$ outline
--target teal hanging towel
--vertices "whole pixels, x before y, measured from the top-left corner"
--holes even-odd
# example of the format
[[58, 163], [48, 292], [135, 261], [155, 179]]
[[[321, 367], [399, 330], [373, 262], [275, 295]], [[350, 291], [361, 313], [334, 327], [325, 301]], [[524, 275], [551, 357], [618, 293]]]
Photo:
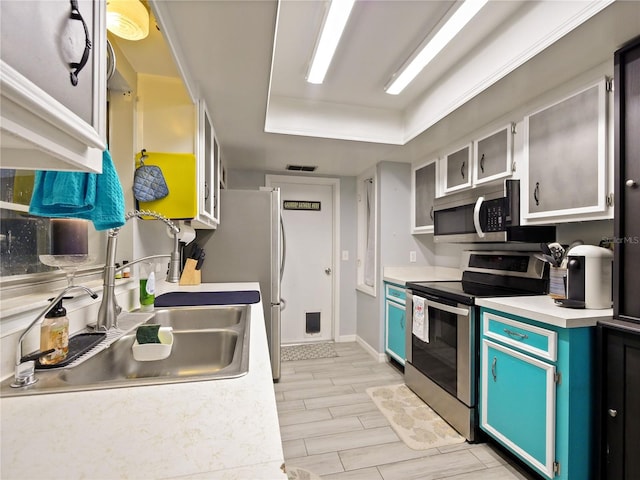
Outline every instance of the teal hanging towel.
[[33, 215], [57, 218], [80, 218], [92, 221], [96, 230], [105, 230], [121, 227], [125, 222], [125, 206], [123, 190], [109, 151], [105, 150], [103, 154], [102, 174], [76, 172], [36, 171], [35, 176], [33, 193], [29, 209], [29, 213]]

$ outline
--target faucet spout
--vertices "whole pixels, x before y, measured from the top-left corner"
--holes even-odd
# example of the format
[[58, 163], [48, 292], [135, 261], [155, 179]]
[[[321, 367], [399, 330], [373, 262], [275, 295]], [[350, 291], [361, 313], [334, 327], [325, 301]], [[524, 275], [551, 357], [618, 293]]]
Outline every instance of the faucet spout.
[[[117, 318], [122, 309], [117, 303], [115, 296], [115, 274], [117, 269], [115, 261], [116, 257], [117, 239], [120, 228], [108, 230], [106, 258], [103, 279], [103, 297], [99, 308], [97, 321], [95, 329], [108, 331], [112, 328], [117, 328]], [[171, 230], [173, 237], [173, 247], [170, 254], [154, 255], [131, 261], [128, 265], [130, 266], [141, 261], [159, 258], [170, 257], [170, 264], [167, 278], [167, 282], [178, 283], [180, 276], [180, 256], [178, 235], [181, 230], [171, 220], [156, 212], [143, 210], [135, 210], [125, 214], [125, 222], [135, 217], [141, 218], [147, 216], [163, 221]]]

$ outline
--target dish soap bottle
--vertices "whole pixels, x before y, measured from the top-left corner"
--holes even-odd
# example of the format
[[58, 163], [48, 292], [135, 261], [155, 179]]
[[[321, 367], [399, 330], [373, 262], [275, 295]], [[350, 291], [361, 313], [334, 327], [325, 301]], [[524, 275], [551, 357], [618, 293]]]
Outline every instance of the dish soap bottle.
[[40, 363], [44, 365], [53, 365], [62, 361], [66, 358], [68, 353], [69, 333], [69, 321], [66, 315], [66, 310], [62, 305], [62, 300], [71, 297], [63, 297], [45, 316], [41, 326], [40, 343], [40, 351], [42, 352], [53, 349], [55, 350], [39, 359]]
[[141, 274], [140, 281], [140, 299], [141, 311], [151, 311], [154, 309], [155, 291], [155, 264], [144, 262], [141, 266], [140, 270]]

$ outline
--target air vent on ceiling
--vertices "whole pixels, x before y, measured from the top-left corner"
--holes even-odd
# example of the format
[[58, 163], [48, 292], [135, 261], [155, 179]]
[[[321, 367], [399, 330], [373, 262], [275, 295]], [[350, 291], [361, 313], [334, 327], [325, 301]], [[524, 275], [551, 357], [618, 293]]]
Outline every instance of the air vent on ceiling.
[[295, 165], [287, 165], [285, 170], [293, 171], [310, 172], [314, 172], [317, 168], [317, 166], [313, 166]]

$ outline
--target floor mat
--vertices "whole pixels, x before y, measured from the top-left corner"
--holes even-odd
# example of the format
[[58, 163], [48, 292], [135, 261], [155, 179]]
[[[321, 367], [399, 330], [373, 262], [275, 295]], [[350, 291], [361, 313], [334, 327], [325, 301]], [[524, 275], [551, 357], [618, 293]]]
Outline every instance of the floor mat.
[[367, 393], [390, 423], [394, 430], [407, 446], [415, 450], [424, 450], [436, 447], [464, 442], [465, 438], [459, 434], [405, 385], [401, 384], [383, 387], [374, 387], [367, 389]]
[[311, 343], [307, 344], [281, 346], [281, 360], [285, 361], [301, 360], [336, 357], [337, 354], [332, 343]]

